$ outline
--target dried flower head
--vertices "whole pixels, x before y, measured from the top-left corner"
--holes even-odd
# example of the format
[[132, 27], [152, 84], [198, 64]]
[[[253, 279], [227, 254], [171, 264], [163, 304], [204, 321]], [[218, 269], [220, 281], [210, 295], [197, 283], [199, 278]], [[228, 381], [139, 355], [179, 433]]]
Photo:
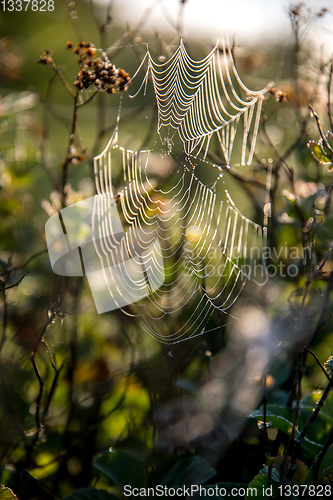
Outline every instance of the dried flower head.
[[37, 62], [41, 64], [48, 65], [53, 63], [53, 59], [52, 58], [51, 53], [49, 50], [45, 50]]
[[105, 55], [104, 59], [100, 58], [96, 56], [96, 50], [93, 44], [82, 41], [78, 43], [76, 47], [69, 41], [66, 46], [78, 56], [78, 61], [80, 67], [74, 80], [74, 86], [80, 90], [89, 88], [94, 85], [98, 91], [103, 91], [110, 94], [118, 91], [126, 91], [130, 82], [130, 75], [121, 68], [117, 68], [107, 59]]
[[269, 91], [275, 98], [277, 102], [283, 103], [284, 102], [288, 102], [287, 94], [284, 92], [276, 88], [271, 88]]

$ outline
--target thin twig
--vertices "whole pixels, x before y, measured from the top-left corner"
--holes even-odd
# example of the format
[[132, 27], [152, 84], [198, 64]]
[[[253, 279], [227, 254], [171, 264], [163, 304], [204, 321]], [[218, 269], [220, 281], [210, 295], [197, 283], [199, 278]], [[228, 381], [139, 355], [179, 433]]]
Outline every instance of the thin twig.
[[5, 290], [3, 290], [3, 310], [2, 329], [2, 335], [0, 345], [0, 353], [1, 353], [3, 346], [6, 340], [6, 333], [8, 318], [8, 312], [7, 299]]
[[[68, 345], [65, 351], [65, 352], [62, 363], [59, 368], [56, 368], [56, 367], [52, 359], [51, 360], [52, 366], [55, 371], [55, 375], [47, 398], [43, 412], [43, 420], [44, 422], [48, 414], [49, 408], [53, 398], [57, 385], [59, 377], [60, 374], [64, 367], [66, 356], [68, 349], [69, 345]], [[52, 358], [50, 353], [49, 352], [50, 358]], [[47, 345], [45, 341], [44, 340], [44, 344]], [[47, 348], [47, 349], [49, 353], [48, 346]]]
[[328, 259], [332, 253], [333, 249], [331, 248], [329, 248], [324, 258], [321, 263], [317, 266], [316, 267], [312, 275], [312, 280], [316, 277], [317, 277], [320, 272], [326, 263]]
[[49, 250], [45, 249], [43, 250], [42, 250], [33, 255], [23, 264], [22, 265], [13, 267], [12, 270], [18, 270], [23, 268], [32, 260], [38, 257], [43, 254], [47, 253], [48, 251]]
[[[333, 272], [331, 272], [329, 276], [329, 280], [328, 283], [323, 300], [323, 305], [319, 318], [311, 336], [308, 342], [305, 347], [308, 349], [310, 349], [315, 341], [320, 330], [326, 322], [326, 318], [329, 300], [329, 297], [333, 287]], [[306, 356], [304, 361], [305, 363], [306, 361]]]
[[39, 335], [34, 348], [31, 354], [30, 359], [32, 364], [38, 381], [39, 387], [39, 391], [36, 400], [35, 420], [36, 426], [36, 430], [32, 440], [26, 448], [26, 453], [25, 458], [23, 464], [24, 468], [28, 468], [31, 459], [32, 451], [35, 445], [39, 439], [42, 432], [42, 420], [40, 415], [41, 405], [42, 395], [43, 397], [44, 382], [41, 376], [37, 365], [35, 360], [38, 349], [39, 344], [42, 340], [50, 324], [52, 324], [56, 316], [64, 317], [65, 313], [61, 313], [55, 309], [60, 302], [59, 296], [57, 300], [48, 312], [48, 320], [44, 325]]
[[285, 160], [285, 155], [281, 156], [277, 149], [274, 145], [269, 136], [266, 129], [265, 122], [267, 120], [262, 120], [262, 129], [267, 143], [271, 150], [275, 153], [278, 158], [279, 163], [283, 164], [288, 173], [288, 174], [293, 185], [294, 174], [293, 170], [288, 166]]
[[79, 91], [77, 91], [74, 101], [74, 107], [72, 123], [70, 137], [67, 154], [65, 159], [63, 163], [62, 182], [62, 204], [65, 208], [66, 195], [65, 188], [67, 183], [68, 175], [68, 167], [72, 160], [71, 151], [75, 141], [75, 137], [77, 122], [77, 115], [78, 105]]
[[65, 88], [72, 98], [75, 98], [75, 94], [74, 93], [67, 82], [63, 76], [61, 72], [54, 62], [53, 59], [52, 62], [48, 64], [56, 74], [64, 86]]
[[177, 18], [176, 27], [179, 39], [179, 41], [181, 41], [183, 34], [183, 18], [184, 14], [185, 0], [181, 0], [179, 5]]
[[328, 380], [329, 382], [330, 378], [324, 367], [315, 353], [306, 347], [304, 345], [303, 349], [310, 353], [314, 358], [324, 374]]
[[85, 105], [91, 101], [95, 96], [98, 92], [98, 90], [96, 90], [87, 100], [77, 105], [77, 108], [79, 108]]
[[329, 143], [322, 129], [319, 117], [317, 113], [311, 104], [309, 104], [309, 108], [314, 118], [315, 118], [317, 127], [322, 140], [324, 145], [328, 150], [332, 155], [333, 153], [333, 149]]
[[333, 73], [333, 58], [331, 61], [329, 73], [329, 77], [327, 89], [328, 96], [327, 105], [328, 116], [330, 124], [331, 130], [333, 133], [333, 117], [331, 111], [331, 92]]
[[67, 0], [67, 4], [69, 12], [69, 18], [71, 22], [76, 33], [76, 34], [78, 41], [80, 41], [84, 40], [83, 30], [79, 21], [78, 15], [76, 9], [76, 0]]
[[266, 372], [263, 376], [263, 389], [264, 393], [263, 396], [264, 416], [264, 428], [263, 430], [264, 434], [265, 446], [266, 460], [269, 455], [269, 443], [267, 427], [267, 374]]
[[42, 165], [48, 177], [52, 187], [54, 190], [58, 190], [58, 183], [55, 175], [53, 170], [48, 162], [48, 158], [46, 152], [46, 141], [48, 134], [47, 103], [48, 103], [52, 87], [53, 84], [57, 76], [56, 72], [49, 80], [44, 101], [43, 120], [41, 137], [40, 150], [41, 157], [42, 161]]
[[31, 356], [30, 358], [39, 384], [39, 392], [35, 402], [36, 406], [35, 416], [36, 428], [36, 432], [34, 438], [34, 442], [38, 441], [42, 429], [41, 427], [40, 414], [40, 410], [41, 400], [43, 392], [44, 382], [41, 377], [39, 370], [35, 361], [35, 351]]
[[[327, 321], [327, 311], [330, 293], [331, 293], [333, 285], [333, 272], [330, 272], [329, 281], [323, 299], [323, 306], [319, 317], [308, 343], [303, 348], [297, 359], [297, 365], [295, 377], [296, 379], [296, 407], [294, 420], [291, 434], [288, 445], [285, 450], [284, 459], [282, 466], [285, 469], [287, 465], [287, 456], [292, 455], [292, 464], [295, 464], [297, 458], [303, 441], [309, 429], [322, 407], [329, 393], [333, 383], [333, 378], [329, 380], [328, 389], [326, 388], [323, 396], [302, 431], [300, 435], [296, 437], [299, 422], [301, 397], [301, 382], [304, 374], [308, 351], [311, 352], [310, 348], [316, 339], [320, 330]], [[294, 472], [290, 467], [287, 475], [285, 471], [282, 480], [282, 484]]]
[[325, 390], [321, 398], [318, 402], [315, 408], [311, 414], [302, 431], [296, 440], [297, 443], [299, 447], [300, 447], [309, 429], [312, 425], [317, 417], [323, 406], [327, 398], [330, 393], [333, 386], [333, 377], [331, 377], [329, 382], [325, 389]]
[[303, 374], [304, 368], [304, 353], [303, 351], [298, 354], [297, 360], [297, 365], [296, 374], [297, 380], [295, 385], [296, 393], [296, 406], [293, 424], [290, 438], [289, 445], [286, 449], [284, 455], [286, 457], [291, 454], [291, 450], [293, 450], [297, 433], [300, 415], [300, 406], [302, 393], [301, 392], [301, 382]]
[[318, 481], [318, 474], [320, 465], [329, 447], [333, 441], [333, 427], [332, 427], [325, 443], [320, 452], [317, 456], [314, 462], [312, 467], [313, 473], [313, 481], [314, 485], [317, 485]]
[[22, 421], [23, 416], [22, 415], [18, 410], [14, 401], [13, 396], [13, 391], [8, 389], [7, 386], [5, 379], [4, 373], [2, 371], [0, 378], [0, 383], [2, 387], [2, 390], [7, 402], [8, 402], [10, 409], [10, 417], [14, 416], [16, 420], [16, 424], [20, 432], [21, 437], [24, 443], [26, 443], [27, 439], [27, 437], [23, 426]]
[[119, 40], [111, 47], [107, 51], [106, 49], [107, 56], [111, 59], [117, 54], [124, 48], [124, 44], [126, 41], [129, 43], [143, 27], [152, 13], [156, 2], [152, 2], [152, 4], [146, 8], [141, 17], [137, 25], [134, 29], [128, 29], [125, 34], [121, 36]]
[[15, 287], [19, 285], [19, 284], [29, 272], [26, 272], [15, 284], [7, 286], [1, 289], [0, 288], [0, 292], [4, 292]]

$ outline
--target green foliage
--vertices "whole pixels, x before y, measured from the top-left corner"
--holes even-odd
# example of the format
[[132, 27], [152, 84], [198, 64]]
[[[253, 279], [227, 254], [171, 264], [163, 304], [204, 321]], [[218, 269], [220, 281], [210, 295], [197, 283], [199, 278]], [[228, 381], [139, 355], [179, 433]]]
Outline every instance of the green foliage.
[[117, 451], [109, 451], [98, 457], [97, 458], [94, 463], [94, 467], [99, 471], [106, 475], [109, 480], [111, 485], [115, 484], [121, 487], [129, 485], [133, 488], [145, 488], [147, 485], [147, 473], [141, 461], [132, 454], [121, 450]]
[[214, 476], [216, 475], [216, 471], [210, 466], [209, 462], [197, 456], [179, 460], [171, 469], [164, 478], [163, 483], [171, 487], [177, 488], [183, 485], [188, 485], [193, 484], [200, 485], [205, 483]]
[[317, 237], [319, 241], [323, 241], [327, 240], [332, 241], [333, 237], [333, 218], [327, 218], [324, 223], [320, 226], [316, 234]]
[[[308, 143], [308, 147], [309, 147], [312, 155], [315, 159], [317, 161], [321, 164], [326, 165], [332, 165], [333, 159], [333, 131], [328, 131], [326, 135], [321, 138], [318, 142], [310, 140]], [[328, 171], [332, 171], [332, 167], [330, 166]]]
[[[317, 417], [316, 424], [310, 432], [308, 437], [304, 438], [304, 447], [315, 457], [319, 451], [324, 436], [328, 427], [333, 425], [333, 397], [331, 394], [327, 399], [323, 408]], [[267, 423], [277, 429], [286, 434], [290, 434], [294, 425], [295, 411], [284, 406], [274, 405], [267, 405], [266, 410]], [[300, 422], [304, 425], [311, 415], [316, 407], [318, 400], [318, 393], [306, 397], [300, 401]], [[264, 418], [264, 408], [262, 407], [248, 416], [261, 422]], [[301, 427], [297, 432], [298, 436], [301, 431]]]
[[[265, 470], [265, 473], [261, 473], [254, 477], [253, 481], [250, 482], [248, 486], [251, 490], [256, 492], [253, 495], [257, 498], [262, 499], [266, 499], [267, 497], [263, 492], [270, 486], [267, 473]], [[247, 496], [247, 498], [251, 498], [252, 497], [252, 492], [251, 495]]]
[[2, 485], [0, 485], [0, 499], [3, 500], [10, 500], [17, 499], [12, 490]]
[[320, 465], [319, 470], [319, 479], [321, 479], [332, 474], [333, 470], [333, 446], [330, 446], [327, 451]]
[[[272, 426], [280, 430], [285, 433], [290, 432], [293, 424], [293, 419], [294, 411], [291, 409], [284, 406], [274, 405], [267, 405], [266, 408], [266, 413], [268, 420]], [[254, 419], [262, 421], [264, 417], [264, 412], [262, 407], [261, 409], [254, 412], [247, 416]]]
[[86, 488], [84, 489], [79, 489], [71, 494], [72, 495], [66, 496], [64, 500], [115, 500], [118, 498], [117, 497], [107, 492], [102, 490], [98, 490], [94, 488]]
[[321, 145], [323, 144], [318, 142], [312, 141], [308, 141], [308, 145], [313, 156], [318, 162], [324, 165], [331, 165], [332, 161], [330, 159], [330, 153]]

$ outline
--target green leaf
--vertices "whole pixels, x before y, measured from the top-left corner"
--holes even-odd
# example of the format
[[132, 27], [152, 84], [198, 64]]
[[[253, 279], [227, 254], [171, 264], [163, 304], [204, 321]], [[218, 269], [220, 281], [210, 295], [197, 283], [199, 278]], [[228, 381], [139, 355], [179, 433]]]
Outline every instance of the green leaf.
[[306, 450], [314, 459], [320, 451], [322, 447], [322, 445], [311, 440], [307, 438], [305, 438], [302, 444], [302, 448]]
[[299, 205], [302, 209], [307, 210], [312, 210], [314, 206], [315, 202], [318, 197], [318, 192], [317, 192], [314, 194], [310, 195], [305, 198], [300, 200], [299, 203]]
[[147, 472], [140, 460], [130, 453], [120, 450], [117, 451], [107, 452], [100, 456], [95, 460], [94, 467], [107, 476], [112, 482], [111, 484], [115, 484], [121, 487], [129, 485], [133, 488], [144, 488], [147, 484]]
[[309, 471], [307, 465], [302, 461], [298, 459], [297, 459], [295, 464], [296, 470], [294, 474], [293, 479], [297, 481], [300, 484], [305, 484], [307, 480]]
[[[324, 421], [328, 423], [332, 426], [333, 424], [333, 414], [331, 413], [332, 407], [332, 397], [329, 396], [326, 401], [317, 418]], [[309, 399], [304, 398], [301, 402], [301, 406], [302, 410], [306, 410], [311, 414], [315, 408], [316, 407], [316, 403], [310, 402]]]
[[197, 456], [183, 459], [176, 463], [171, 469], [164, 479], [163, 484], [176, 488], [185, 485], [193, 484], [198, 485], [204, 483], [216, 474], [216, 472], [206, 460]]
[[[333, 425], [333, 394], [331, 393], [327, 397], [323, 407], [320, 411], [313, 426], [311, 426], [307, 435], [308, 443], [304, 443], [303, 448], [307, 447], [312, 442], [313, 454], [317, 455], [321, 451], [313, 446], [314, 443], [319, 443], [322, 447], [326, 440], [329, 430]], [[318, 393], [317, 391], [301, 400], [301, 411], [300, 428], [301, 430], [317, 406], [318, 402], [322, 396], [322, 392]]]
[[333, 446], [330, 446], [327, 451], [320, 465], [319, 470], [319, 479], [321, 479], [326, 475], [331, 474], [333, 471]]
[[266, 474], [264, 475], [260, 474], [256, 476], [255, 476], [253, 480], [248, 486], [248, 493], [246, 497], [248, 500], [249, 498], [264, 499], [270, 498], [273, 496], [270, 494], [267, 496], [264, 492], [266, 492], [269, 487], [271, 492], [272, 490], [272, 486], [269, 486], [268, 482], [268, 478]]
[[[284, 406], [276, 405], [267, 405], [266, 410], [267, 422], [271, 422], [272, 426], [288, 434], [293, 424], [293, 410]], [[264, 416], [263, 408], [260, 409], [251, 413], [247, 418], [253, 418], [257, 420], [263, 420]]]
[[14, 500], [18, 498], [13, 492], [12, 490], [2, 485], [0, 485], [0, 500]]
[[310, 149], [311, 153], [313, 156], [319, 163], [327, 165], [327, 164], [331, 164], [331, 162], [330, 158], [326, 155], [324, 150], [320, 143], [310, 140], [307, 145]]
[[[267, 405], [266, 409], [267, 421], [271, 423], [273, 427], [275, 427], [285, 433], [288, 434], [292, 428], [293, 424], [293, 420], [294, 412], [292, 409], [278, 405]], [[302, 448], [306, 449], [314, 458], [318, 454], [320, 450], [322, 445], [308, 438], [304, 438], [302, 445]], [[253, 418], [257, 420], [264, 420], [263, 406], [260, 409], [248, 415], [248, 418]], [[320, 419], [320, 414], [317, 418]], [[297, 431], [298, 436], [300, 431]]]
[[117, 500], [117, 497], [107, 492], [102, 490], [98, 490], [94, 488], [86, 488], [82, 489], [79, 489], [63, 499], [64, 500]]

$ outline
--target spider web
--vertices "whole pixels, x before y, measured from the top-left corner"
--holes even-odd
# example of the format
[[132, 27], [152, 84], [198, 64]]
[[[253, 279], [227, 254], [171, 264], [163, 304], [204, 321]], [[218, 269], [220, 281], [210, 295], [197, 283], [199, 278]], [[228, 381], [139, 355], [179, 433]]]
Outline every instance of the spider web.
[[[156, 64], [148, 51], [134, 78], [147, 60], [148, 67], [137, 94], [147, 83], [151, 74], [158, 108], [158, 132], [167, 149], [156, 159], [151, 150], [134, 151], [121, 147], [118, 143], [119, 111], [117, 127], [103, 153], [94, 159], [96, 188], [100, 202], [93, 216], [93, 240], [96, 252], [101, 262], [108, 293], [117, 306], [127, 315], [140, 318], [143, 331], [164, 344], [172, 344], [186, 340], [209, 331], [207, 324], [214, 311], [226, 314], [239, 296], [249, 279], [263, 285], [268, 279], [262, 252], [267, 240], [267, 228], [255, 223], [241, 213], [226, 190], [218, 197], [216, 185], [222, 174], [210, 189], [194, 174], [200, 151], [206, 158], [212, 134], [216, 134], [227, 165], [229, 165], [238, 125], [243, 118], [241, 162], [251, 163], [255, 146], [263, 96], [271, 84], [261, 91], [253, 92], [243, 85], [238, 75], [229, 50], [224, 45], [222, 51], [216, 46], [208, 56], [201, 61], [195, 61], [189, 57], [182, 41], [173, 56], [164, 64]], [[173, 137], [177, 132], [182, 142], [186, 155], [185, 160], [169, 182], [160, 183], [149, 175], [150, 164], [172, 160]], [[125, 237], [117, 238], [110, 215], [115, 203], [125, 229]], [[116, 195], [112, 182], [112, 171], [120, 165], [122, 170], [122, 186]], [[123, 282], [138, 293], [135, 303], [125, 308], [126, 300]], [[125, 261], [130, 261], [132, 265], [123, 267], [116, 278], [112, 270], [114, 266]], [[233, 84], [233, 78], [246, 93], [248, 101], [241, 99]], [[135, 279], [137, 269], [144, 269], [139, 278]], [[253, 135], [249, 141], [251, 125]], [[257, 272], [259, 262], [261, 273]]]
[[[243, 123], [241, 154], [241, 165], [250, 165], [254, 154], [264, 94], [273, 86], [273, 82], [269, 83], [265, 88], [257, 91], [251, 90], [245, 86], [238, 74], [233, 57], [233, 50], [224, 42], [217, 44], [205, 58], [199, 61], [192, 59], [187, 52], [182, 39], [180, 45], [168, 61], [161, 63], [156, 62], [148, 49], [137, 71], [132, 78], [133, 82], [143, 67], [147, 65], [145, 75], [137, 92], [129, 97], [135, 98], [143, 88], [145, 94], [150, 75], [154, 89], [158, 110], [158, 130], [163, 144], [167, 143], [170, 152], [176, 132], [183, 143], [185, 152], [189, 155], [197, 156], [202, 150], [204, 159], [207, 155], [212, 136], [216, 135], [225, 160], [225, 164], [230, 166], [233, 148], [240, 121]], [[241, 96], [242, 91], [245, 96]]]

